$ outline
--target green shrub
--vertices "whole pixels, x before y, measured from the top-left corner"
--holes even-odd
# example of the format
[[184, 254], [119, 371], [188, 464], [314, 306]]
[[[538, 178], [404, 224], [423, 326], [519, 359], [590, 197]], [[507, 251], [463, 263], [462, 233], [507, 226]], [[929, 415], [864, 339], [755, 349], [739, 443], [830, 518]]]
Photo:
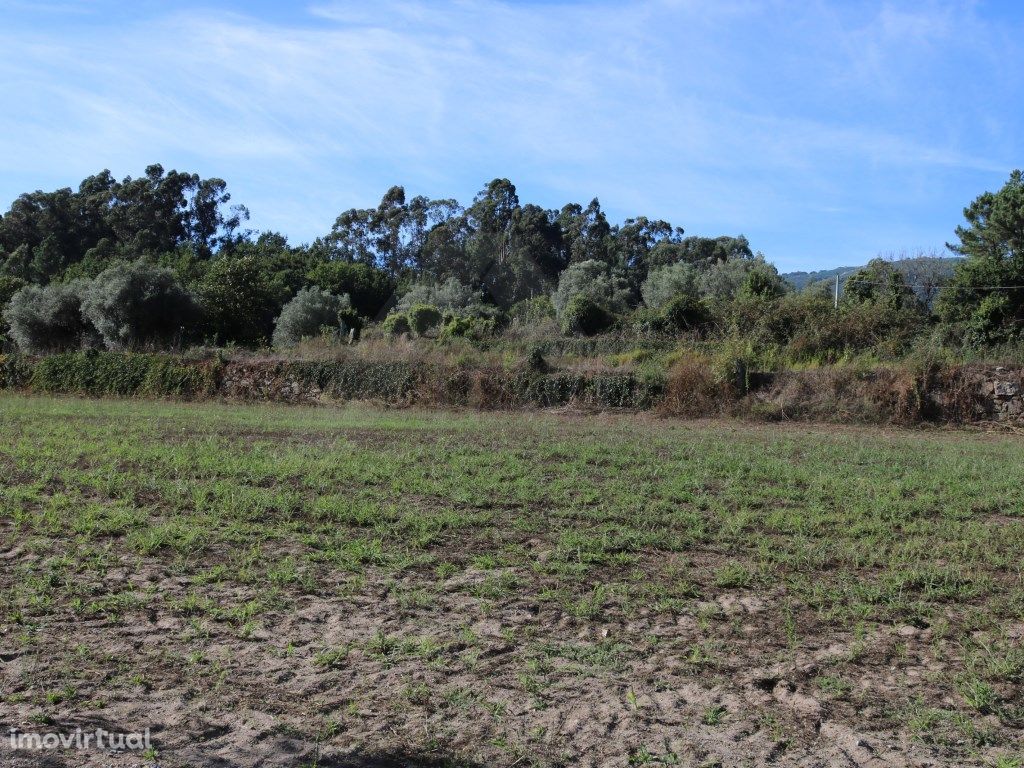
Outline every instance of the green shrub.
[[532, 345], [527, 354], [525, 361], [525, 366], [526, 370], [532, 373], [544, 374], [549, 372], [551, 367], [544, 356], [543, 348], [538, 345]]
[[899, 357], [906, 353], [924, 328], [924, 317], [916, 311], [866, 303], [841, 306], [839, 312], [829, 309], [809, 315], [795, 328], [785, 351], [790, 362], [823, 364], [836, 362], [850, 355], [870, 349], [880, 356], [890, 358]]
[[519, 301], [507, 310], [509, 319], [524, 325], [556, 318], [555, 308], [549, 296], [543, 295]]
[[627, 278], [602, 261], [588, 260], [572, 264], [560, 274], [558, 287], [552, 296], [552, 303], [561, 318], [575, 297], [584, 295], [593, 302], [602, 306], [610, 307], [619, 312], [626, 311], [633, 303], [633, 291]]
[[197, 397], [211, 396], [215, 394], [218, 386], [219, 369], [218, 365], [183, 364], [177, 359], [155, 355], [150, 361], [150, 366], [142, 385], [141, 393], [149, 395], [190, 399]]
[[6, 338], [9, 329], [3, 318], [3, 311], [13, 296], [22, 288], [26, 285], [25, 281], [19, 278], [0, 274], [0, 348], [1, 350]]
[[348, 296], [335, 296], [315, 287], [301, 289], [293, 299], [284, 306], [280, 315], [275, 324], [273, 343], [275, 347], [284, 348], [295, 346], [303, 339], [318, 336], [325, 328], [338, 335], [347, 331], [343, 326], [342, 313], [352, 308]]
[[775, 266], [766, 262], [763, 256], [759, 254], [752, 258], [735, 258], [716, 263], [701, 273], [698, 282], [699, 293], [702, 297], [719, 301], [729, 301], [744, 291], [756, 295], [781, 295], [786, 292], [786, 288]]
[[368, 264], [335, 260], [320, 263], [309, 272], [308, 277], [311, 283], [334, 295], [349, 295], [353, 308], [360, 316], [373, 319], [377, 317], [385, 307], [395, 290], [395, 284], [386, 273]]
[[847, 278], [843, 285], [843, 304], [868, 303], [894, 309], [923, 309], [913, 290], [907, 283], [906, 276], [890, 262], [877, 258], [870, 261], [866, 266]]
[[656, 382], [643, 382], [631, 375], [603, 375], [587, 379], [586, 398], [595, 405], [604, 408], [647, 408], [659, 399], [663, 391], [662, 387]]
[[84, 284], [76, 282], [68, 284], [51, 284], [44, 287], [27, 285], [16, 292], [5, 307], [3, 315], [11, 337], [21, 351], [34, 354], [77, 348], [90, 341], [95, 331], [83, 316], [81, 309]]
[[39, 360], [35, 365], [28, 383], [31, 388], [40, 392], [85, 394], [97, 396], [170, 396], [188, 398], [213, 395], [216, 390], [217, 381], [215, 368], [203, 363], [186, 363], [167, 355], [88, 351], [51, 355]]
[[493, 318], [483, 318], [459, 315], [446, 315], [440, 337], [444, 339], [458, 337], [478, 341], [493, 337], [497, 331], [497, 321]]
[[665, 388], [662, 382], [644, 382], [630, 374], [615, 374], [591, 376], [568, 372], [560, 372], [546, 375], [536, 375], [510, 383], [521, 388], [517, 404], [547, 407], [563, 405], [574, 402], [601, 408], [649, 408], [661, 399]]
[[966, 332], [965, 339], [969, 345], [980, 346], [1003, 343], [1013, 338], [1019, 330], [1012, 321], [1015, 308], [1010, 298], [1003, 293], [992, 293], [981, 300], [971, 313], [965, 325]]
[[438, 308], [432, 305], [424, 304], [416, 304], [409, 308], [407, 316], [409, 324], [413, 332], [421, 336], [425, 334], [430, 330], [436, 327], [441, 323], [442, 315]]
[[660, 309], [673, 299], [680, 295], [685, 295], [694, 299], [698, 298], [697, 283], [697, 270], [692, 265], [684, 263], [675, 263], [659, 267], [651, 270], [641, 287], [641, 291], [645, 305], [652, 309]]
[[694, 295], [683, 293], [678, 293], [666, 302], [661, 308], [660, 313], [664, 330], [670, 332], [696, 329], [708, 322], [710, 318], [710, 313], [706, 305]]
[[409, 313], [416, 305], [426, 305], [445, 310], [457, 311], [464, 310], [483, 302], [483, 296], [480, 291], [462, 283], [453, 277], [442, 283], [420, 282], [414, 283], [400, 299], [397, 306], [399, 311]]
[[345, 335], [353, 331], [353, 338], [358, 339], [365, 324], [364, 319], [354, 308], [349, 309], [343, 309], [339, 314], [339, 326]]
[[579, 294], [570, 299], [562, 313], [562, 330], [568, 335], [581, 335], [590, 336], [608, 329], [614, 323], [614, 316], [605, 308], [587, 295]]
[[250, 346], [266, 343], [273, 333], [275, 320], [282, 308], [282, 301], [257, 256], [247, 256], [242, 258], [224, 257], [214, 260], [198, 285], [198, 293], [204, 312], [202, 337], [220, 344], [233, 343]]
[[628, 327], [635, 338], [664, 334], [664, 320], [662, 312], [642, 305], [628, 315]]
[[382, 328], [384, 332], [391, 336], [399, 336], [403, 334], [407, 334], [411, 332], [411, 327], [407, 315], [399, 312], [395, 312], [388, 315], [382, 323]]
[[185, 337], [194, 334], [200, 311], [194, 298], [179, 282], [171, 270], [140, 261], [131, 264], [121, 263], [105, 269], [93, 281], [83, 284], [81, 306], [82, 315], [96, 328], [108, 348], [131, 348], [147, 345], [165, 346], [183, 341]]
[[32, 372], [32, 365], [30, 361], [18, 354], [0, 355], [0, 389], [16, 389], [25, 386], [31, 378]]

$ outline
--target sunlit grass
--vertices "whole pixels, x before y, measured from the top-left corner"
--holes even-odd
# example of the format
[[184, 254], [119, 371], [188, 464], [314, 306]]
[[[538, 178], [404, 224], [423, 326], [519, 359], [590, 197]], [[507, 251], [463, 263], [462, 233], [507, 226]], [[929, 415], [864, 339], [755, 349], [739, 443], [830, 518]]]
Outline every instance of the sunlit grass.
[[[1020, 645], [1005, 633], [1023, 615], [1024, 471], [1019, 439], [976, 433], [748, 426], [738, 423], [678, 422], [633, 416], [576, 418], [541, 414], [448, 413], [44, 399], [0, 397], [0, 524], [5, 538], [36, 557], [19, 559], [0, 586], [0, 625], [18, 632], [65, 612], [123, 623], [142, 611], [164, 610], [197, 622], [221, 622], [244, 636], [256, 631], [266, 613], [287, 611], [297, 595], [317, 594], [327, 579], [344, 573], [344, 589], [357, 595], [371, 579], [389, 584], [399, 609], [409, 614], [428, 608], [442, 591], [461, 591], [485, 607], [525, 595], [578, 621], [599, 623], [611, 616], [691, 613], [700, 625], [723, 621], [712, 601], [723, 595], [764, 598], [762, 627], [795, 653], [804, 637], [839, 632], [867, 639], [876, 628], [926, 627], [956, 651], [941, 681], [958, 710], [907, 700], [901, 717], [924, 741], [990, 738], [975, 718], [992, 717], [1012, 727], [1024, 717], [1020, 701], [1024, 664]], [[553, 661], [576, 674], [624, 665], [626, 659], [651, 649], [608, 642], [574, 645], [541, 637], [519, 641], [527, 658], [520, 680], [530, 695], [543, 695]], [[359, 650], [385, 663], [412, 656], [440, 665], [456, 663], [448, 646], [426, 638], [380, 634]], [[191, 587], [173, 600], [154, 588], [109, 587], [112, 568], [156, 558]], [[684, 662], [707, 675], [722, 667], [728, 648], [711, 637], [682, 651]], [[821, 668], [815, 677], [824, 696], [855, 696], [850, 670]], [[315, 658], [323, 669], [344, 668], [351, 648], [323, 647]], [[705, 724], [718, 725], [729, 713], [717, 705], [703, 714]], [[473, 663], [474, 645], [463, 640], [458, 663]], [[861, 651], [854, 641], [842, 663], [857, 664]], [[256, 585], [259, 593], [239, 599], [236, 585]], [[409, 700], [420, 701], [429, 693], [409, 688]]]

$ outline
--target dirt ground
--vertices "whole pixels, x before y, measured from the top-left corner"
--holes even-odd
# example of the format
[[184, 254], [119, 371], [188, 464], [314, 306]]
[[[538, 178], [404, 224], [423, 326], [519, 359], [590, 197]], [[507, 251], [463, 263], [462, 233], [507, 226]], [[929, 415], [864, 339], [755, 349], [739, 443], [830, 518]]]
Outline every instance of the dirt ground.
[[[628, 621], [583, 622], [527, 598], [491, 599], [467, 596], [465, 580], [482, 582], [496, 574], [463, 572], [423, 607], [403, 607], [398, 596], [418, 585], [374, 580], [358, 596], [344, 597], [346, 583], [323, 585], [323, 595], [296, 595], [292, 609], [263, 616], [262, 627], [247, 638], [214, 625], [195, 630], [187, 618], [152, 612], [118, 624], [53, 616], [40, 628], [30, 651], [9, 652], [9, 637], [0, 634], [0, 680], [7, 693], [46, 686], [46, 677], [71, 664], [101, 698], [92, 709], [69, 707], [50, 723], [34, 723], [32, 705], [3, 707], [0, 725], [34, 732], [150, 728], [158, 756], [147, 762], [137, 754], [11, 753], [7, 740], [0, 741], [0, 764], [18, 768], [49, 766], [386, 766], [559, 764], [601, 767], [650, 763], [702, 766], [954, 766], [886, 724], [887, 695], [910, 688], [928, 696], [930, 675], [942, 668], [927, 629], [905, 626], [859, 638], [829, 634], [804, 638], [795, 650], [766, 616], [766, 597], [725, 594], [673, 619], [651, 612]], [[139, 562], [111, 574], [117, 587], [142, 592], [155, 587], [168, 603], [187, 598], [188, 582], [154, 562]], [[855, 663], [863, 705], [838, 704], [816, 694], [812, 681], [827, 668], [834, 674]], [[708, 643], [707, 620], [719, 627], [725, 654], [708, 665], [692, 664], [693, 649]], [[120, 664], [142, 672], [144, 679], [128, 689], [107, 687]], [[523, 670], [533, 670], [551, 681], [533, 695], [524, 695]], [[179, 662], [196, 647], [204, 648], [199, 674]], [[352, 648], [340, 660], [326, 664], [320, 655], [323, 648]], [[533, 661], [518, 640], [528, 638], [544, 648]], [[5, 545], [0, 562], [32, 556]], [[370, 653], [381, 637], [400, 639]]]
[[[1004, 564], [1020, 538], [1018, 513], [996, 504], [1018, 492], [996, 488], [994, 461], [964, 463], [959, 443], [895, 435], [879, 450], [870, 434], [781, 433], [735, 426], [650, 427], [648, 447], [628, 421], [577, 428], [553, 421], [518, 427], [510, 448], [487, 420], [454, 429], [438, 417], [382, 431], [371, 416], [338, 415], [332, 430], [254, 423], [253, 410], [230, 416], [239, 423], [207, 423], [211, 409], [178, 424], [178, 406], [152, 406], [121, 423], [117, 409], [73, 424], [83, 448], [65, 456], [67, 410], [42, 419], [31, 401], [8, 417], [9, 443], [0, 442], [6, 492], [0, 512], [0, 766], [15, 768], [450, 766], [615, 766], [1020, 767], [1022, 695], [1019, 575], [998, 568], [953, 580], [938, 572], [897, 582], [920, 592], [912, 604], [885, 592], [898, 620], [841, 621], [808, 604], [815, 583], [797, 589], [791, 577], [807, 572], [839, 596], [843, 586], [823, 567], [805, 565], [794, 542], [820, 535], [823, 548], [858, 519], [830, 500], [850, 498], [829, 470], [787, 476], [789, 461], [848, 464], [851, 489], [870, 471], [886, 494], [893, 462], [908, 457], [900, 476], [913, 478], [872, 503], [901, 522], [879, 517], [877, 530], [910, 540], [916, 525], [937, 548], [988, 530]], [[150, 730], [153, 748], [145, 753], [11, 749], [9, 733], [68, 733], [99, 728], [117, 732]], [[685, 521], [683, 506], [716, 523], [691, 544], [677, 546], [634, 511], [636, 484], [648, 479], [667, 507], [644, 506], [649, 520]], [[958, 482], [990, 487], [993, 501], [947, 498], [963, 512], [934, 514], [927, 461], [942, 452], [943, 470]], [[347, 529], [316, 505], [345, 482], [353, 495], [376, 483], [368, 522], [346, 506]], [[760, 481], [736, 452], [768, 462], [775, 450], [781, 459], [765, 467], [782, 478], [768, 504], [751, 498]], [[471, 496], [441, 471], [422, 468], [421, 456], [502, 490]], [[864, 585], [881, 573], [850, 535], [849, 552], [821, 562], [855, 562]], [[803, 533], [760, 535], [795, 518], [794, 500], [818, 511]], [[661, 466], [688, 467], [699, 495], [668, 487]], [[452, 512], [426, 534], [417, 521], [446, 503]], [[979, 436], [984, 456], [1009, 455], [1014, 446]], [[739, 556], [785, 565], [735, 572]], [[222, 529], [202, 528], [213, 496]], [[608, 449], [586, 445], [614, 428], [617, 442]], [[555, 462], [580, 474], [560, 487]], [[249, 510], [262, 493], [276, 494], [259, 514]], [[182, 518], [193, 526], [170, 537], [167, 526]], [[794, 546], [784, 562], [764, 548]], [[532, 504], [541, 487], [552, 508]], [[918, 497], [925, 500], [913, 516], [904, 509]], [[584, 481], [602, 491], [582, 499]], [[1002, 663], [988, 678], [976, 669]], [[144, 422], [152, 411], [166, 422]], [[384, 536], [388, 550], [371, 549]]]

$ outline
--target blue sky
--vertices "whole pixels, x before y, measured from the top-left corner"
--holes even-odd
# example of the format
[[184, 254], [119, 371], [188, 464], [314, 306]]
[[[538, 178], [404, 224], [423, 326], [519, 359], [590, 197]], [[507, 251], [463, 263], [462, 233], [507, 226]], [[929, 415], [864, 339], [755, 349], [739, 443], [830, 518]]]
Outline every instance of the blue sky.
[[784, 271], [856, 264], [880, 253], [941, 249], [961, 220], [963, 207], [981, 191], [999, 188], [1014, 167], [1024, 166], [1024, 2], [831, 2], [772, 0], [647, 0], [640, 2], [527, 2], [392, 0], [373, 2], [141, 2], [0, 0], [0, 202], [5, 208], [20, 192], [76, 185], [84, 176], [108, 167], [116, 176], [139, 175], [150, 162], [227, 179], [235, 200], [251, 208], [253, 228], [282, 231], [295, 244], [325, 233], [344, 208], [374, 206], [388, 186], [403, 183], [409, 193], [469, 200], [491, 177], [510, 177], [524, 200], [552, 207], [597, 196], [614, 221], [638, 214], [667, 219], [695, 235], [744, 234]]

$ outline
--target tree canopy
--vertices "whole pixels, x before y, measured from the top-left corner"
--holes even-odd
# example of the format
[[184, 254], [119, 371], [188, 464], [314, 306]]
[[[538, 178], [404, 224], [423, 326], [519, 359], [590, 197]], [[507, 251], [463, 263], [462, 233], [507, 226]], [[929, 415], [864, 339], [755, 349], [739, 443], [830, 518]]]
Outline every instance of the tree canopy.
[[85, 262], [95, 263], [96, 274], [116, 259], [132, 260], [145, 255], [155, 255], [187, 248], [204, 258], [246, 236], [239, 228], [249, 217], [244, 206], [231, 206], [225, 182], [220, 179], [203, 179], [199, 175], [165, 170], [158, 164], [149, 166], [140, 178], [127, 177], [118, 183], [107, 170], [83, 180], [76, 192], [67, 187], [53, 192], [38, 191], [21, 195], [0, 218], [0, 272], [42, 285], [61, 276], [72, 266]]
[[999, 342], [1019, 337], [1024, 319], [1024, 173], [1015, 169], [1000, 191], [982, 193], [964, 210], [965, 224], [957, 227], [956, 232], [959, 242], [947, 247], [966, 258], [958, 264], [951, 284], [940, 293], [937, 304], [938, 315], [949, 322], [961, 324], [975, 340], [981, 343]]
[[367, 321], [388, 319], [386, 329], [412, 328], [408, 319], [441, 318], [439, 337], [485, 338], [503, 327], [556, 324], [575, 334], [639, 328], [642, 333], [704, 332], [708, 329], [757, 334], [768, 343], [782, 343], [804, 335], [808, 354], [858, 345], [856, 338], [903, 337], [935, 324], [974, 345], [1020, 339], [1024, 313], [1024, 180], [1017, 170], [1000, 190], [979, 195], [966, 209], [952, 250], [960, 256], [952, 281], [946, 279], [947, 262], [930, 258], [897, 264], [877, 258], [848, 278], [839, 308], [812, 286], [799, 298], [744, 235], [694, 236], [672, 221], [640, 215], [613, 224], [597, 199], [550, 208], [523, 201], [509, 178], [491, 179], [465, 206], [450, 198], [409, 197], [401, 185], [389, 188], [376, 206], [343, 210], [327, 233], [308, 244], [292, 245], [281, 233], [247, 231], [248, 210], [233, 203], [224, 180], [150, 165], [140, 177], [117, 180], [106, 170], [82, 180], [78, 187], [22, 194], [0, 218], [0, 346], [42, 351], [98, 343], [119, 347], [198, 341], [256, 347], [287, 337], [287, 345], [324, 327], [360, 329]]

